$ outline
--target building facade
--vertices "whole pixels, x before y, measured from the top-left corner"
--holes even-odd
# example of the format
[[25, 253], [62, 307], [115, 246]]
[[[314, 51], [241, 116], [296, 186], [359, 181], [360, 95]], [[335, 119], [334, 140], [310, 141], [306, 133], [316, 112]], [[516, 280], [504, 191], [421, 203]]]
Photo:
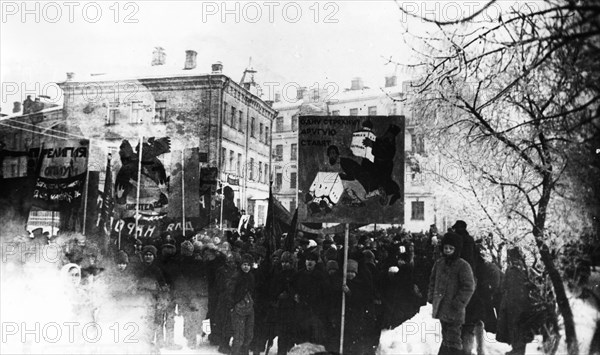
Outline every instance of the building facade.
[[285, 207], [293, 212], [297, 205], [297, 187], [298, 117], [305, 114], [339, 116], [375, 116], [402, 115], [406, 117], [405, 145], [405, 157], [404, 228], [413, 232], [427, 231], [437, 221], [435, 197], [431, 187], [425, 184], [414, 155], [426, 156], [425, 142], [415, 129], [418, 123], [411, 117], [411, 113], [402, 103], [406, 94], [396, 82], [396, 77], [387, 77], [384, 88], [369, 88], [364, 86], [360, 78], [353, 79], [350, 88], [332, 95], [325, 92], [299, 90], [297, 102], [284, 102], [275, 100], [274, 107], [278, 112], [273, 128], [273, 170], [275, 194]]

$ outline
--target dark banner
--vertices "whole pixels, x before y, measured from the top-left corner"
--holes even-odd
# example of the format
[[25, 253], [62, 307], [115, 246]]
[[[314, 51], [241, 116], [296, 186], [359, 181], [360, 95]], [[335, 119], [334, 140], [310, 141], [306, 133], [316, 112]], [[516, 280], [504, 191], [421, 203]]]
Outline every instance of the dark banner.
[[159, 238], [167, 232], [176, 235], [180, 235], [184, 234], [189, 235], [195, 230], [200, 229], [201, 223], [199, 218], [186, 219], [184, 227], [182, 219], [165, 218], [161, 219], [142, 219], [138, 220], [137, 226], [134, 218], [126, 218], [122, 219], [112, 219], [108, 225], [111, 237], [114, 241], [119, 238], [134, 238], [148, 240], [152, 241]]
[[343, 223], [404, 223], [404, 136], [405, 120], [403, 116], [301, 116], [299, 120], [299, 187], [300, 191], [299, 218], [302, 222]]
[[39, 153], [40, 165], [38, 176], [33, 193], [33, 205], [44, 210], [63, 211], [80, 206], [84, 189], [87, 167], [89, 151], [89, 140], [57, 140], [57, 141], [46, 143]]

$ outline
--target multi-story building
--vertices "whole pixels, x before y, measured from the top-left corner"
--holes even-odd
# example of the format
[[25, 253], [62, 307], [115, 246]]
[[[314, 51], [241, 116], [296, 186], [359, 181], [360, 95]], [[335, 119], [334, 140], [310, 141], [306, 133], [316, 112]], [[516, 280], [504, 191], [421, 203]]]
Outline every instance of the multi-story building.
[[[196, 228], [219, 219], [222, 213], [227, 220], [227, 206], [235, 206], [253, 215], [257, 224], [264, 224], [266, 220], [271, 162], [270, 131], [276, 112], [269, 103], [259, 98], [252, 89], [253, 82], [239, 84], [222, 73], [223, 65], [219, 62], [212, 65], [211, 72], [196, 69], [196, 51], [186, 51], [186, 61], [175, 67], [166, 65], [166, 55], [162, 48], [156, 48], [151, 65], [140, 68], [139, 73], [113, 74], [99, 74], [86, 77], [68, 73], [67, 80], [58, 84], [64, 94], [64, 108], [60, 108], [59, 127], [69, 138], [78, 137], [89, 139], [89, 202], [94, 201], [107, 186], [115, 197], [122, 217], [133, 218], [138, 213], [150, 219], [159, 215], [182, 221], [183, 228]], [[214, 191], [221, 187], [234, 193], [225, 195], [232, 201], [223, 202], [223, 210], [216, 205]], [[12, 159], [4, 162], [3, 169], [9, 172], [22, 166], [25, 162]], [[97, 206], [86, 206], [89, 211], [87, 223], [93, 225]], [[8, 144], [25, 144], [15, 141], [17, 137], [6, 137]], [[140, 176], [134, 176], [131, 171], [139, 171], [135, 165], [141, 160]], [[31, 120], [32, 115], [24, 115], [22, 120]], [[36, 125], [48, 125], [44, 119]], [[111, 173], [108, 178], [106, 173], [109, 168]], [[138, 147], [143, 140], [141, 152]]]
[[7, 213], [11, 214], [11, 218], [16, 221], [23, 217], [23, 222], [27, 221], [27, 225], [30, 231], [40, 226], [49, 231], [58, 231], [60, 222], [58, 214], [34, 208], [30, 209], [30, 196], [23, 196], [22, 192], [32, 193], [27, 185], [35, 182], [26, 178], [34, 178], [36, 156], [35, 149], [43, 146], [50, 141], [65, 136], [60, 133], [64, 126], [63, 108], [51, 105], [45, 109], [42, 104], [38, 109], [23, 112], [21, 102], [15, 102], [15, 108], [12, 114], [5, 117], [0, 121], [0, 178], [6, 193], [0, 199], [7, 199], [1, 202], [3, 214]]
[[[239, 84], [223, 74], [221, 62], [214, 64], [208, 74], [196, 68], [196, 51], [186, 51], [186, 61], [177, 69], [166, 66], [166, 55], [161, 47], [154, 51], [153, 63], [136, 75], [97, 75], [77, 80], [73, 75], [59, 85], [65, 93], [65, 117], [68, 127], [91, 139], [91, 159], [94, 158], [94, 140], [101, 145], [96, 151], [114, 152], [119, 151], [123, 140], [128, 140], [133, 148], [141, 137], [170, 137], [171, 152], [158, 157], [167, 168], [167, 177], [171, 178], [170, 185], [178, 185], [178, 170], [185, 169], [186, 178], [180, 183], [185, 185], [183, 196], [172, 196], [183, 201], [174, 205], [174, 214], [181, 214], [182, 209], [190, 217], [209, 213], [211, 221], [219, 217], [220, 211], [203, 199], [198, 202], [197, 187], [200, 183], [198, 177], [203, 169], [218, 169], [218, 180], [234, 191], [233, 202], [239, 208], [253, 214], [258, 225], [265, 222], [268, 199], [268, 174], [270, 167], [270, 128], [276, 112], [270, 105], [251, 92], [249, 85]], [[102, 173], [105, 155], [100, 154], [101, 159], [89, 163], [101, 171], [100, 182], [104, 180]], [[194, 160], [186, 160], [189, 164], [182, 163], [182, 155], [188, 156], [187, 151], [195, 151], [200, 168]], [[90, 92], [97, 94], [90, 99]]]
[[338, 115], [373, 116], [403, 115], [406, 117], [405, 146], [405, 156], [404, 227], [413, 232], [429, 230], [430, 225], [437, 223], [435, 197], [430, 186], [424, 182], [417, 163], [413, 157], [417, 154], [422, 156], [426, 155], [424, 141], [415, 128], [418, 123], [411, 117], [411, 113], [402, 103], [406, 94], [396, 82], [396, 76], [387, 77], [383, 88], [367, 88], [359, 77], [354, 79], [349, 89], [332, 94], [300, 90], [297, 102], [284, 102], [276, 100], [274, 107], [279, 112], [275, 121], [273, 134], [274, 186], [278, 187], [275, 196], [292, 211], [297, 207], [297, 168], [298, 117], [302, 114], [339, 116]]

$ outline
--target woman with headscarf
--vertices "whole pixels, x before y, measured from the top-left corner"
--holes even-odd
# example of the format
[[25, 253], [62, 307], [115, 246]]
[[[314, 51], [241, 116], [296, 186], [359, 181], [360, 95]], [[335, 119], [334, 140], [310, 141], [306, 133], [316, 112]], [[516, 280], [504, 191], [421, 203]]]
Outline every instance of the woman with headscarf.
[[513, 349], [506, 355], [521, 355], [525, 354], [526, 345], [533, 340], [533, 335], [530, 329], [524, 326], [522, 321], [523, 315], [530, 307], [529, 300], [528, 277], [528, 273], [522, 252], [517, 246], [507, 251], [507, 257], [508, 267], [504, 276], [502, 300], [500, 304], [498, 315], [496, 340], [502, 342], [510, 344]]

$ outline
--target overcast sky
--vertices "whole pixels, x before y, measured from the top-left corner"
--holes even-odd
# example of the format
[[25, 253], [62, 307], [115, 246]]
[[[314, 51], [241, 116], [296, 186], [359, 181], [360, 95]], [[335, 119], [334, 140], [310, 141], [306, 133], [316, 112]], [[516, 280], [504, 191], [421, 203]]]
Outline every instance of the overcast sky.
[[[393, 0], [379, 1], [298, 1], [294, 2], [262, 1], [251, 2], [217, 1], [154, 1], [38, 2], [2, 1], [2, 18], [0, 34], [0, 79], [2, 83], [2, 113], [11, 113], [13, 101], [21, 100], [38, 90], [54, 99], [58, 96], [51, 83], [65, 81], [67, 71], [77, 74], [128, 72], [150, 64], [153, 48], [160, 45], [167, 51], [167, 65], [182, 69], [187, 48], [198, 51], [198, 67], [210, 72], [210, 64], [218, 60], [223, 61], [225, 74], [238, 81], [252, 56], [252, 67], [258, 70], [257, 82], [297, 83], [312, 87], [330, 82], [339, 83], [341, 89], [349, 87], [352, 77], [361, 76], [370, 87], [383, 86], [385, 75], [393, 74], [396, 69], [383, 58], [391, 57], [398, 62], [411, 62], [411, 52], [402, 39], [406, 26], [414, 30], [423, 24], [403, 16]], [[419, 1], [410, 3], [415, 12], [455, 17], [457, 9], [440, 3]], [[459, 8], [463, 13], [486, 2], [469, 1], [471, 7]], [[408, 75], [401, 67], [398, 72], [401, 81]]]

